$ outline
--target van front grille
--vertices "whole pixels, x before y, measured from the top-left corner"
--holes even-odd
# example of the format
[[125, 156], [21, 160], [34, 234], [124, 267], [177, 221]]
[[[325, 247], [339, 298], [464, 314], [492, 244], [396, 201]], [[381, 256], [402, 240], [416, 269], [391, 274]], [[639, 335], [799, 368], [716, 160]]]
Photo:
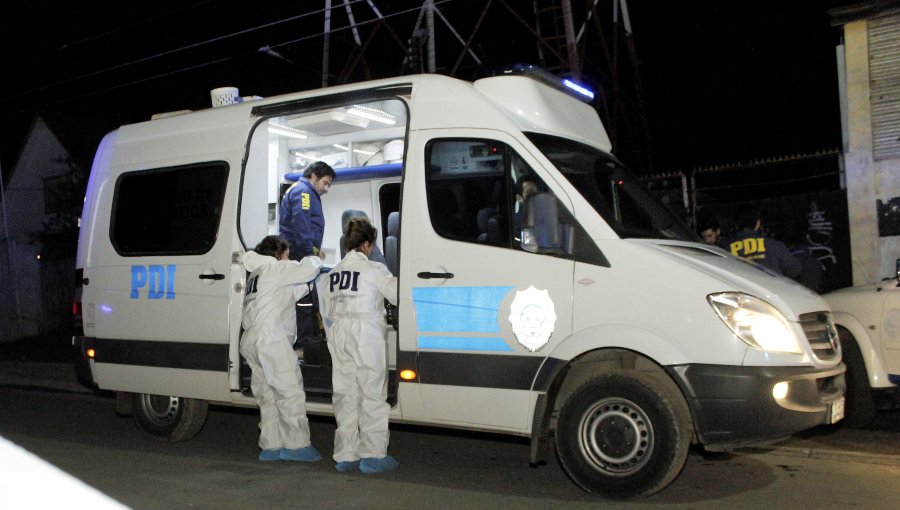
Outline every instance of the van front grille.
[[799, 320], [801, 326], [812, 349], [817, 358], [821, 360], [827, 360], [835, 357], [838, 349], [838, 340], [837, 331], [832, 321], [830, 313], [826, 312], [813, 312], [800, 315]]

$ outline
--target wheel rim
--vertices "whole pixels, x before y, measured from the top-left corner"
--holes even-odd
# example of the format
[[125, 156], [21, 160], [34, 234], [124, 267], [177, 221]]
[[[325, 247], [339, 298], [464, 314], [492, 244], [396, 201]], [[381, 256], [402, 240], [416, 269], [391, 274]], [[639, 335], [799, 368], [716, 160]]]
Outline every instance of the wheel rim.
[[175, 421], [180, 405], [180, 397], [155, 395], [145, 395], [141, 395], [140, 403], [145, 417], [153, 424], [163, 426], [171, 424]]
[[584, 457], [594, 468], [610, 476], [626, 476], [640, 470], [648, 461], [654, 445], [654, 436], [651, 423], [644, 411], [632, 402], [622, 398], [608, 398], [597, 402], [585, 411], [579, 425], [579, 446]]

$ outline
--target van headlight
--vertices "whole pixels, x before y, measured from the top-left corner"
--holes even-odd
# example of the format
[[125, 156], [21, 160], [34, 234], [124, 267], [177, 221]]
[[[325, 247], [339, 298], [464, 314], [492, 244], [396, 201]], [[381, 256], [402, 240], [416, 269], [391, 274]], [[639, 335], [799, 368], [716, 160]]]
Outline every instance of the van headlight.
[[718, 315], [733, 332], [742, 340], [753, 347], [772, 352], [798, 354], [802, 352], [797, 338], [794, 334], [789, 323], [777, 309], [768, 303], [750, 295], [734, 292], [710, 294], [707, 299]]

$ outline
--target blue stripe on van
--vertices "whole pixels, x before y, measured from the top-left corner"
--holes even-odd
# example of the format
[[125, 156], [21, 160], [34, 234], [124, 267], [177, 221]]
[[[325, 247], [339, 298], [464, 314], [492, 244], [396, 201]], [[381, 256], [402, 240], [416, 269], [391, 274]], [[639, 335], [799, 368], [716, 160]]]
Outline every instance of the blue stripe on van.
[[480, 351], [493, 351], [512, 352], [513, 350], [502, 338], [496, 337], [492, 338], [488, 337], [463, 337], [441, 336], [418, 336], [418, 349], [425, 349], [454, 350]]
[[481, 287], [419, 287], [413, 289], [413, 300], [416, 312], [417, 331], [422, 332], [458, 332], [481, 333], [499, 333], [499, 321], [498, 312], [501, 300], [515, 287], [511, 286], [485, 286]]
[[[400, 176], [402, 171], [402, 163], [388, 163], [388, 164], [364, 166], [365, 167], [343, 168], [335, 169], [336, 176], [335, 180], [342, 182]], [[284, 175], [285, 180], [295, 182], [302, 176], [302, 172], [291, 172]]]

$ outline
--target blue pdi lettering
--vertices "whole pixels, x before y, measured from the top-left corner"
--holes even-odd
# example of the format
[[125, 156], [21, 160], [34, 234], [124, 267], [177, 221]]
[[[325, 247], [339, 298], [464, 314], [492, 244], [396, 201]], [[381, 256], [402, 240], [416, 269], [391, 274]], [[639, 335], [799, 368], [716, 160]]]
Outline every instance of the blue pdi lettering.
[[348, 288], [352, 291], [358, 291], [358, 280], [360, 272], [356, 271], [352, 272], [348, 271], [341, 271], [340, 273], [334, 272], [330, 273], [329, 277], [330, 291], [334, 292], [336, 285], [341, 290], [347, 290]]
[[131, 299], [140, 299], [140, 288], [146, 288], [148, 299], [176, 299], [175, 284], [176, 265], [151, 265], [147, 266], [135, 265], [131, 267], [131, 291], [130, 295]]

